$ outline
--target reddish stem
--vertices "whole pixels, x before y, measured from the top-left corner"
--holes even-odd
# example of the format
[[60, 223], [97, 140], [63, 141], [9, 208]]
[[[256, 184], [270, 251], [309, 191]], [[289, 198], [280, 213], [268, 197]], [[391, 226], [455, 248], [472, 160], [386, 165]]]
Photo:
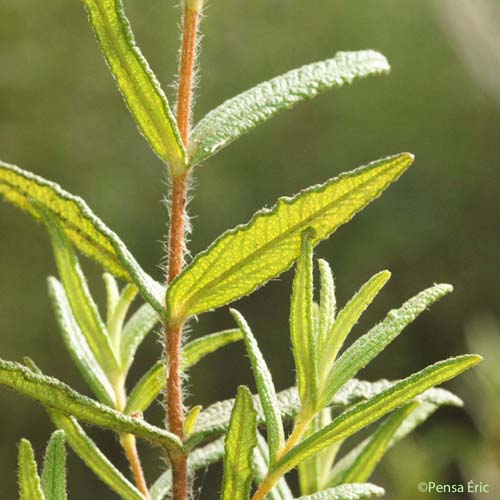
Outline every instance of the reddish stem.
[[[196, 41], [199, 12], [191, 10], [185, 7], [184, 11], [177, 112], [177, 123], [183, 143], [187, 149], [189, 138], [191, 106], [195, 59], [196, 55]], [[165, 335], [166, 357], [168, 361], [167, 396], [168, 425], [170, 430], [182, 440], [183, 436], [184, 414], [180, 360], [181, 356], [182, 332], [182, 324], [170, 324], [165, 324]], [[172, 177], [171, 192], [171, 215], [169, 241], [168, 268], [167, 286], [179, 275], [183, 268], [186, 226], [186, 197], [189, 172]], [[175, 456], [171, 456], [173, 479], [173, 500], [186, 500], [188, 495], [187, 458], [183, 453]]]

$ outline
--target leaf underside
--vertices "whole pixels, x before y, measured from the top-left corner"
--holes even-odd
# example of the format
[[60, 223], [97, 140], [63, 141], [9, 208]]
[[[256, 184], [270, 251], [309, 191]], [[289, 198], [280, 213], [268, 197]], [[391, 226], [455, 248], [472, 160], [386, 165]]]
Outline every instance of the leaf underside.
[[315, 230], [314, 245], [325, 239], [340, 226], [348, 221], [401, 175], [413, 161], [412, 155], [404, 153], [383, 159], [332, 179], [321, 185], [312, 187], [291, 198], [281, 198], [272, 209], [258, 212], [248, 224], [239, 226], [225, 233], [206, 250], [198, 255], [169, 287], [167, 295], [168, 316], [174, 321], [219, 307], [248, 294], [269, 280], [287, 270], [300, 253], [301, 233], [310, 226]]

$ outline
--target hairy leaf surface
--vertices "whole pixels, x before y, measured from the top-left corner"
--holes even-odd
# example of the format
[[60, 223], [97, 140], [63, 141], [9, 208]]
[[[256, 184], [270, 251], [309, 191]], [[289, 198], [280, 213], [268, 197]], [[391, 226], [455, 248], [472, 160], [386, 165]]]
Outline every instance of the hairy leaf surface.
[[285, 437], [275, 389], [271, 374], [260, 350], [253, 334], [245, 319], [238, 311], [231, 309], [230, 311], [244, 337], [245, 344], [250, 360], [261, 404], [265, 418], [269, 448], [269, 462], [273, 465], [279, 452], [284, 445]]
[[318, 351], [322, 352], [324, 343], [328, 333], [331, 329], [335, 320], [336, 306], [335, 288], [333, 274], [330, 266], [324, 259], [318, 259], [318, 263], [320, 272], [320, 302], [319, 319], [318, 338], [317, 342], [318, 346]]
[[383, 321], [377, 325], [350, 346], [334, 364], [325, 380], [320, 405], [328, 405], [336, 391], [372, 360], [391, 342], [395, 339], [408, 324], [415, 320], [417, 316], [433, 303], [453, 290], [452, 285], [438, 284], [423, 291], [407, 301], [397, 310], [391, 310]]
[[370, 498], [383, 496], [385, 493], [384, 489], [369, 483], [355, 483], [351, 484], [346, 484], [333, 488], [310, 495], [301, 497], [296, 500], [360, 500]]
[[442, 383], [454, 377], [478, 363], [482, 358], [476, 355], [464, 355], [438, 362], [402, 380], [370, 399], [347, 410], [338, 417], [328, 426], [301, 442], [278, 461], [271, 471], [274, 476], [280, 477], [304, 460], [339, 440], [347, 438], [394, 409], [404, 404], [431, 387]]
[[53, 378], [35, 373], [20, 364], [0, 360], [0, 383], [24, 395], [39, 401], [45, 406], [51, 407], [89, 423], [118, 432], [126, 432], [162, 445], [171, 450], [178, 450], [181, 446], [180, 441], [174, 434], [146, 423], [137, 419], [126, 416], [116, 411], [78, 393], [65, 384]]
[[46, 500], [42, 490], [40, 478], [38, 474], [38, 470], [32, 446], [28, 440], [22, 439], [19, 444], [18, 455], [18, 475], [20, 496], [20, 500]]
[[386, 57], [374, 51], [368, 50], [355, 52], [339, 52], [331, 59], [314, 63], [295, 69], [266, 82], [260, 84], [227, 101], [206, 115], [194, 129], [191, 136], [189, 154], [191, 164], [198, 164], [210, 157], [224, 147], [281, 111], [286, 110], [303, 101], [311, 99], [333, 88], [341, 87], [363, 77], [388, 73], [390, 69]]
[[29, 214], [36, 220], [40, 220], [39, 206], [43, 207], [57, 218], [62, 227], [63, 231], [76, 248], [84, 254], [97, 262], [113, 275], [133, 283], [138, 287], [146, 301], [153, 305], [157, 311], [161, 312], [163, 308], [163, 287], [157, 283], [146, 273], [142, 269], [128, 250], [124, 243], [98, 218], [94, 214], [83, 200], [66, 192], [58, 185], [17, 167], [0, 161], [0, 194], [7, 201]]
[[186, 170], [185, 153], [173, 113], [155, 75], [135, 43], [129, 22], [125, 15], [121, 0], [82, 0], [88, 11], [90, 21], [109, 68], [122, 95], [141, 132], [159, 158], [169, 165], [175, 175]]
[[291, 198], [282, 198], [272, 209], [258, 212], [250, 222], [225, 233], [206, 250], [197, 256], [174, 281], [167, 291], [167, 302], [169, 318], [173, 321], [179, 321], [187, 316], [201, 313], [228, 303], [250, 293], [270, 279], [287, 270], [299, 255], [302, 232], [309, 227], [315, 229], [314, 245], [325, 239], [340, 226], [348, 221], [370, 202], [376, 198], [410, 166], [413, 156], [405, 153], [377, 161], [308, 189]]
[[64, 431], [60, 430], [53, 433], [47, 447], [44, 462], [41, 481], [43, 490], [47, 500], [67, 500], [66, 487], [66, 461], [65, 438]]
[[221, 500], [248, 500], [253, 476], [253, 451], [257, 443], [257, 420], [252, 398], [249, 390], [243, 386], [239, 386], [238, 391], [225, 442], [224, 473]]

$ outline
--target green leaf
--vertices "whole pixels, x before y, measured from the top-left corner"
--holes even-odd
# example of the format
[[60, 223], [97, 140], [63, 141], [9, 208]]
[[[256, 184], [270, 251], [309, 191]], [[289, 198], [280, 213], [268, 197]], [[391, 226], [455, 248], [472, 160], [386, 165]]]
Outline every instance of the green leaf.
[[335, 288], [333, 274], [330, 265], [324, 259], [318, 259], [318, 263], [320, 272], [320, 281], [321, 285], [320, 292], [320, 309], [319, 316], [318, 347], [319, 352], [322, 352], [324, 343], [328, 333], [331, 329], [334, 323], [336, 310], [336, 305]]
[[163, 308], [164, 289], [144, 272], [121, 240], [101, 220], [97, 218], [83, 200], [66, 192], [58, 185], [12, 165], [0, 161], [0, 194], [7, 201], [30, 215], [36, 220], [40, 220], [39, 206], [43, 207], [58, 219], [66, 236], [78, 250], [97, 262], [113, 275], [133, 283], [138, 287], [146, 301], [153, 305], [157, 311], [161, 312]]
[[114, 312], [107, 325], [108, 333], [115, 351], [116, 352], [120, 352], [121, 348], [123, 326], [130, 307], [137, 294], [137, 288], [133, 284], [128, 284], [123, 290], [118, 299]]
[[360, 500], [375, 497], [383, 496], [385, 493], [384, 489], [369, 483], [358, 484], [354, 483], [352, 484], [346, 484], [310, 495], [301, 497], [296, 500]]
[[280, 459], [271, 470], [272, 477], [277, 479], [306, 459], [336, 442], [352, 435], [396, 408], [403, 405], [429, 388], [449, 380], [478, 363], [482, 358], [476, 355], [464, 355], [438, 362], [402, 380], [368, 400], [360, 403], [340, 415], [328, 426], [301, 442]]
[[300, 253], [301, 233], [310, 226], [316, 231], [313, 246], [325, 239], [340, 226], [348, 221], [401, 175], [412, 164], [413, 156], [406, 153], [377, 161], [306, 190], [291, 198], [282, 198], [272, 209], [258, 212], [250, 222], [225, 233], [206, 250], [197, 256], [184, 270], [168, 289], [167, 298], [169, 321], [177, 322], [190, 315], [198, 314], [224, 305], [250, 293], [264, 283], [288, 269]]
[[42, 475], [42, 487], [47, 500], [67, 500], [66, 487], [66, 461], [65, 438], [64, 431], [60, 430], [53, 433], [46, 450]]
[[320, 406], [328, 405], [336, 391], [372, 360], [391, 342], [397, 337], [406, 326], [416, 319], [419, 314], [440, 298], [453, 290], [452, 285], [438, 284], [421, 292], [406, 302], [397, 310], [391, 310], [383, 321], [374, 327], [349, 347], [333, 365], [324, 382], [321, 399]]
[[388, 62], [384, 56], [376, 52], [370, 50], [354, 52], [339, 52], [331, 59], [306, 65], [260, 84], [227, 101], [206, 115], [195, 128], [191, 135], [189, 153], [190, 163], [194, 165], [202, 162], [241, 136], [280, 112], [286, 110], [303, 101], [311, 99], [333, 88], [341, 87], [363, 77], [388, 73], [390, 69]]
[[107, 311], [107, 322], [108, 328], [114, 313], [120, 295], [117, 282], [113, 275], [106, 272], [103, 275], [103, 279], [105, 286], [106, 291]]
[[207, 355], [212, 353], [228, 344], [241, 340], [243, 336], [242, 332], [238, 329], [228, 329], [198, 338], [190, 342], [184, 347], [182, 355], [182, 366], [184, 370], [195, 365], [200, 360]]
[[[128, 415], [138, 412], [144, 412], [166, 386], [167, 374], [163, 361], [159, 361], [140, 379], [129, 396], [124, 413]], [[185, 370], [193, 366], [203, 357], [228, 344], [242, 339], [242, 332], [238, 329], [230, 329], [205, 336], [190, 342], [183, 348], [182, 369]]]
[[374, 276], [360, 289], [343, 309], [339, 313], [330, 330], [325, 337], [325, 341], [322, 347], [321, 352], [320, 372], [323, 379], [334, 361], [344, 342], [350, 332], [364, 311], [371, 303], [382, 288], [389, 279], [392, 274], [388, 271], [382, 271]]
[[[302, 494], [309, 494], [326, 489], [328, 477], [337, 452], [342, 442], [340, 441], [300, 463], [298, 467], [300, 490]], [[332, 417], [330, 408], [326, 408], [317, 414], [309, 426], [305, 435], [305, 438], [317, 432], [331, 423]]]
[[249, 356], [261, 404], [265, 417], [267, 433], [267, 437], [269, 445], [269, 462], [273, 465], [285, 441], [283, 426], [279, 412], [278, 402], [274, 385], [271, 374], [251, 330], [244, 318], [238, 311], [231, 309], [230, 311], [243, 335], [247, 352]]
[[108, 375], [117, 376], [120, 371], [119, 364], [112, 346], [105, 326], [101, 318], [97, 307], [88, 288], [87, 282], [78, 262], [77, 258], [69, 241], [62, 230], [56, 218], [42, 207], [40, 213], [50, 237], [58, 269], [67, 297], [75, 318], [90, 348], [99, 364]]
[[415, 401], [404, 406], [393, 413], [384, 421], [372, 435], [362, 451], [340, 479], [338, 483], [351, 483], [367, 481], [372, 474], [382, 457], [385, 453], [397, 430], [405, 419], [419, 406], [419, 402]]
[[[458, 397], [455, 401], [446, 397], [439, 403], [439, 398], [433, 403], [423, 400], [421, 400], [417, 408], [413, 410], [396, 430], [386, 449], [390, 448], [413, 431], [417, 427], [426, 420], [442, 405], [462, 406], [463, 404]], [[329, 475], [327, 484], [330, 488], [336, 486], [342, 482], [342, 478], [364, 452], [365, 448], [370, 445], [371, 436], [360, 443], [348, 453], [336, 462]]]
[[127, 322], [124, 327], [121, 334], [120, 353], [120, 357], [123, 369], [128, 371], [133, 361], [138, 348], [147, 335], [159, 321], [160, 317], [158, 313], [150, 304], [146, 303], [139, 308], [131, 317]]
[[248, 500], [253, 476], [253, 450], [257, 443], [257, 420], [252, 398], [249, 390], [243, 386], [239, 386], [238, 391], [225, 443], [224, 472], [221, 500]]
[[186, 438], [191, 435], [195, 427], [197, 419], [202, 409], [202, 405], [196, 405], [189, 410], [186, 415], [184, 422], [183, 429], [183, 433]]
[[129, 22], [125, 15], [121, 0], [83, 0], [88, 12], [90, 21], [109, 68], [130, 112], [133, 116], [140, 131], [158, 157], [168, 164], [173, 174], [178, 175], [187, 169], [184, 149], [172, 111], [157, 79], [135, 43]]
[[46, 500], [41, 487], [41, 483], [31, 443], [27, 439], [22, 439], [19, 444], [18, 457], [18, 475], [20, 495], [20, 500]]
[[52, 409], [46, 408], [49, 415], [54, 424], [65, 432], [66, 440], [71, 448], [94, 473], [98, 477], [124, 500], [145, 500], [141, 494], [132, 483], [130, 483], [99, 449], [92, 439], [88, 436], [78, 423], [75, 418], [67, 416], [62, 413]]
[[300, 398], [306, 412], [316, 407], [318, 385], [317, 358], [317, 341], [313, 318], [313, 257], [312, 242], [315, 235], [313, 230], [305, 230], [302, 235], [301, 252], [297, 264], [297, 269], [293, 285], [290, 318], [290, 332], [295, 363], [297, 383]]
[[170, 450], [178, 451], [182, 445], [177, 437], [171, 433], [134, 418], [129, 417], [118, 412], [78, 393], [63, 383], [53, 378], [32, 372], [23, 366], [16, 363], [0, 360], [0, 384], [38, 401], [44, 405], [74, 416], [85, 422], [118, 432], [130, 433], [161, 445]]
[[[145, 500], [139, 491], [122, 475], [99, 449], [96, 444], [92, 441], [78, 423], [74, 417], [66, 416], [61, 412], [49, 407], [44, 407], [50, 418], [56, 427], [64, 431], [66, 441], [73, 450], [92, 471], [98, 477], [114, 491], [118, 493], [123, 500]], [[42, 374], [40, 370], [30, 358], [24, 358], [25, 365], [33, 372], [37, 374]]]
[[73, 360], [79, 369], [88, 384], [101, 402], [111, 407], [115, 407], [115, 394], [113, 388], [91, 350], [75, 319], [65, 291], [62, 285], [56, 278], [50, 277], [48, 281], [49, 293], [55, 314], [63, 340]]
[[[258, 432], [257, 439], [257, 445], [254, 449], [254, 455], [253, 455], [255, 474], [254, 481], [256, 485], [259, 485], [265, 478], [269, 469], [269, 449], [266, 441], [262, 435]], [[287, 483], [282, 477], [273, 490], [271, 490], [267, 496], [267, 500], [293, 500], [293, 496]]]
[[[187, 448], [192, 448], [203, 441], [225, 433], [228, 427], [231, 413], [234, 405], [234, 399], [229, 399], [212, 404], [200, 413], [195, 431], [186, 444]], [[351, 379], [337, 392], [330, 403], [333, 407], [348, 407], [365, 400], [369, 399], [397, 383], [383, 379], [375, 382], [362, 381], [355, 379]], [[278, 404], [282, 420], [291, 420], [297, 416], [301, 406], [297, 388], [292, 387], [277, 393]], [[458, 397], [446, 390], [439, 388], [431, 388], [418, 397], [429, 404], [461, 406], [462, 402]], [[263, 424], [265, 420], [259, 396], [254, 395], [254, 405], [257, 411], [258, 424]]]

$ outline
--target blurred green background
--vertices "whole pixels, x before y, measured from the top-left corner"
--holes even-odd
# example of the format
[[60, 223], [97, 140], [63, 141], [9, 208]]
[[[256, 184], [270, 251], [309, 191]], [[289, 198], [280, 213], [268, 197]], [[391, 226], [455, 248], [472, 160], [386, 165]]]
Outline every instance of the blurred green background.
[[[393, 272], [392, 279], [355, 330], [357, 335], [382, 318], [385, 311], [436, 281], [452, 282], [456, 291], [423, 315], [376, 361], [361, 373], [366, 379], [399, 378], [441, 358], [467, 351], [464, 333], [467, 324], [481, 325], [485, 314], [492, 325], [499, 296], [499, 228], [500, 100], [493, 85], [486, 85], [482, 67], [500, 84], [498, 52], [471, 30], [459, 28], [463, 1], [351, 0], [308, 2], [297, 0], [212, 0], [206, 10], [195, 120], [227, 98], [255, 84], [299, 65], [332, 56], [337, 50], [379, 49], [393, 65], [390, 77], [366, 80], [317, 99], [279, 116], [230, 147], [196, 171], [190, 211], [194, 231], [189, 246], [192, 256], [207, 246], [219, 233], [249, 219], [254, 211], [303, 188], [380, 157], [407, 150], [417, 155], [414, 167], [380, 199], [319, 247], [316, 254], [332, 262], [341, 305], [371, 275], [385, 267]], [[84, 197], [99, 216], [122, 237], [148, 272], [159, 278], [168, 218], [162, 200], [166, 190], [164, 169], [138, 134], [105, 66], [79, 0], [6, 0], [0, 3], [0, 158], [33, 171]], [[46, 277], [56, 271], [45, 232], [23, 214], [2, 203], [0, 215], [0, 357], [19, 361], [24, 354], [33, 357], [43, 370], [87, 394], [87, 388], [67, 356], [57, 331], [46, 290]], [[499, 449], [491, 448], [488, 461], [480, 458], [493, 431], [471, 415], [500, 401], [498, 390], [488, 392], [473, 372], [449, 385], [465, 399], [469, 410], [441, 410], [412, 437], [393, 450], [374, 478], [393, 499], [454, 498], [419, 494], [418, 481], [455, 482], [499, 480]], [[290, 386], [294, 379], [287, 327], [291, 272], [236, 304], [249, 321], [270, 364], [278, 389]], [[170, 0], [125, 0], [138, 41], [173, 102], [180, 9]], [[1, 499], [16, 498], [16, 442], [23, 436], [33, 441], [39, 456], [52, 428], [43, 410], [35, 403], [0, 388], [0, 441]], [[189, 402], [206, 405], [218, 399], [233, 397], [238, 384], [253, 384], [242, 345], [227, 348], [196, 366], [188, 386]], [[70, 453], [70, 498], [74, 500], [102, 499], [115, 497]], [[192, 326], [192, 337], [233, 326], [226, 308], [200, 317]], [[159, 339], [152, 334], [142, 347], [131, 378], [137, 378], [159, 356]], [[199, 483], [202, 499], [217, 499], [217, 467]], [[142, 448], [150, 481], [162, 468], [154, 448]], [[98, 267], [84, 261], [94, 294], [102, 299], [103, 288]], [[113, 437], [93, 430], [91, 434], [114, 453], [117, 464], [125, 466]], [[150, 412], [151, 420], [161, 422], [160, 405]], [[494, 360], [484, 351], [492, 373], [499, 373]], [[499, 328], [488, 329], [498, 341]], [[493, 42], [495, 33], [480, 30]]]

